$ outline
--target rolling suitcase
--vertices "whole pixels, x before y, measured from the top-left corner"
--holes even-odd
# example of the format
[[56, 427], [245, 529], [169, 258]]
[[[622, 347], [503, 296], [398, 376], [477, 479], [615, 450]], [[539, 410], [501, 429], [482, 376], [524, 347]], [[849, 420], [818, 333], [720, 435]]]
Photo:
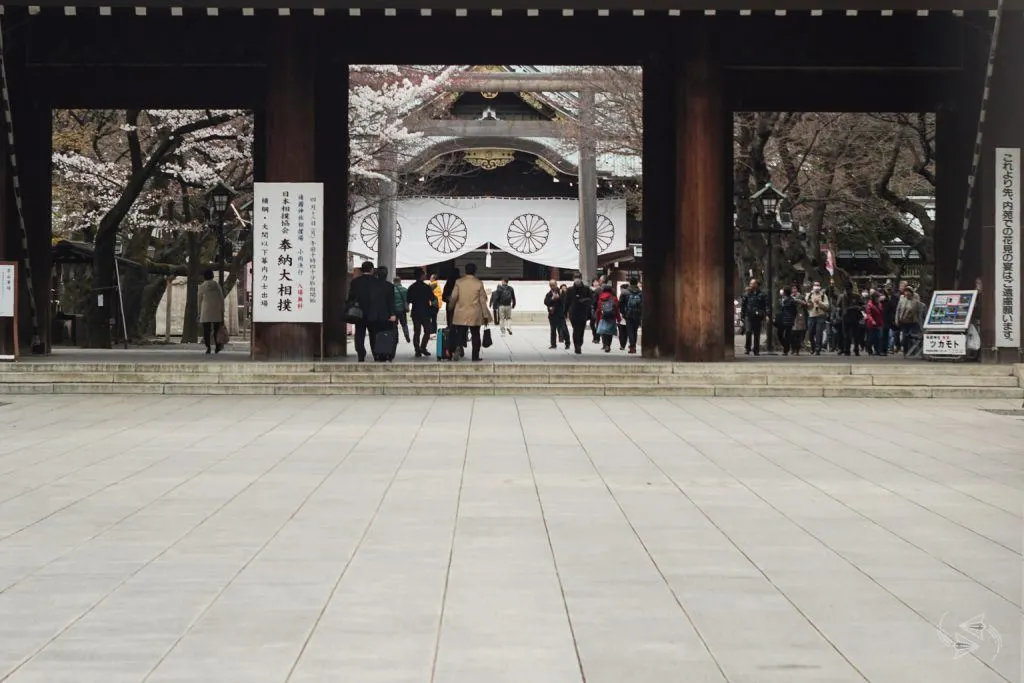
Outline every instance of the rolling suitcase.
[[446, 327], [437, 329], [435, 340], [436, 346], [436, 358], [438, 361], [445, 360], [450, 360], [451, 356], [450, 350], [448, 347], [448, 337], [450, 332], [450, 328]]
[[397, 351], [398, 339], [398, 333], [396, 328], [392, 326], [381, 330], [375, 333], [374, 354], [374, 358], [379, 362], [390, 362], [394, 360]]

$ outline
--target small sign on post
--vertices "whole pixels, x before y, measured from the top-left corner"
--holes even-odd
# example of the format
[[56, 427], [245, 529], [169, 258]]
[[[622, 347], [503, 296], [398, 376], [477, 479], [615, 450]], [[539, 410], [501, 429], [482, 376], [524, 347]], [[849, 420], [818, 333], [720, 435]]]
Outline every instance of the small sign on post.
[[922, 353], [926, 359], [964, 360], [976, 354], [980, 345], [980, 339], [973, 324], [974, 313], [978, 297], [977, 290], [938, 290], [934, 292], [923, 322], [923, 342]]
[[18, 345], [17, 312], [18, 290], [18, 277], [17, 262], [0, 262], [0, 361], [14, 361], [19, 354]]

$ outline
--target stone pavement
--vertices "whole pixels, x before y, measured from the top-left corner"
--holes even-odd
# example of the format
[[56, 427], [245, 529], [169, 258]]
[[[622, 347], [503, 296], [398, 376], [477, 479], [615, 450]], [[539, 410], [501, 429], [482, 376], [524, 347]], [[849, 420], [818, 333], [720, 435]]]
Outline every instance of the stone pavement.
[[765, 399], [640, 399], [52, 396], [12, 398], [0, 408], [0, 679], [6, 683], [177, 683], [392, 682], [429, 683], [907, 682], [952, 683], [1021, 680], [1021, 564], [1024, 419], [979, 411], [979, 407], [1019, 408], [1018, 402]]
[[[640, 354], [630, 355], [620, 350], [615, 342], [610, 353], [602, 352], [600, 344], [593, 344], [588, 330], [582, 355], [578, 356], [560, 345], [554, 350], [549, 350], [549, 329], [547, 325], [527, 324], [515, 324], [511, 336], [502, 337], [495, 326], [491, 326], [494, 345], [481, 354], [486, 361], [504, 363], [630, 362], [642, 360]], [[23, 356], [24, 362], [197, 362], [243, 362], [249, 358], [249, 346], [247, 340], [231, 341], [225, 352], [207, 357], [202, 344], [157, 344], [128, 349], [92, 350], [57, 347], [52, 355], [43, 357]], [[866, 356], [844, 358], [828, 352], [817, 358], [805, 353], [798, 357], [771, 356], [764, 354], [757, 358], [743, 355], [743, 337], [736, 337], [736, 359], [752, 362], [818, 363], [825, 362], [850, 363], [885, 363], [920, 362], [920, 360], [905, 360], [900, 356], [877, 358]], [[401, 339], [396, 362], [425, 362], [430, 359], [415, 361], [412, 346]], [[350, 356], [338, 362], [355, 361], [354, 347], [350, 346]], [[433, 340], [429, 347], [434, 352]]]

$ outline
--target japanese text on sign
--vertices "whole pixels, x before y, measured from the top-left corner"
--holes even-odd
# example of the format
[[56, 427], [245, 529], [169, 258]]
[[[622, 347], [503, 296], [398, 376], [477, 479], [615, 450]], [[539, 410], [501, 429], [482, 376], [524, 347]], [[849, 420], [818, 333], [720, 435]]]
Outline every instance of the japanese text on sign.
[[16, 282], [16, 266], [13, 264], [0, 264], [0, 318], [13, 318], [15, 314]]
[[994, 288], [995, 304], [995, 333], [997, 347], [1020, 347], [1020, 312], [1021, 308], [1020, 293], [1021, 280], [1020, 261], [1020, 166], [1021, 156], [1019, 148], [996, 148], [996, 219], [995, 260], [996, 264]]
[[257, 263], [254, 275], [255, 295], [253, 305], [253, 322], [323, 322], [321, 291], [322, 216], [323, 202], [323, 186], [319, 183], [256, 183], [254, 187], [254, 204], [258, 209], [255, 219], [259, 240], [256, 252]]

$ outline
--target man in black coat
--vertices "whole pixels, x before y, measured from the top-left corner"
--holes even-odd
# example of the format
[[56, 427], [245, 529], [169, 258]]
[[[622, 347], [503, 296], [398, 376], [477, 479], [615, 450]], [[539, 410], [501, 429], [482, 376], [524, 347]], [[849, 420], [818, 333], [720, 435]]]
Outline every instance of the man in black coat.
[[371, 354], [374, 352], [376, 334], [398, 319], [395, 306], [393, 285], [385, 279], [374, 275], [374, 263], [367, 261], [360, 266], [360, 275], [351, 282], [348, 295], [349, 305], [358, 304], [363, 313], [362, 321], [355, 323], [355, 343], [358, 361], [363, 363], [366, 356], [365, 341], [368, 331], [370, 335]]
[[760, 348], [760, 338], [762, 325], [768, 312], [768, 297], [760, 289], [760, 283], [755, 279], [750, 282], [747, 292], [743, 295], [741, 303], [741, 317], [744, 323], [745, 331], [745, 352], [748, 356], [752, 351], [755, 356], [759, 356]]
[[411, 314], [414, 330], [413, 340], [416, 357], [429, 357], [428, 346], [431, 333], [431, 322], [436, 314], [436, 298], [432, 288], [424, 281], [425, 275], [423, 268], [418, 268], [415, 272], [416, 281], [409, 288], [407, 294], [407, 300], [411, 308]]
[[572, 340], [576, 354], [581, 354], [584, 336], [588, 322], [593, 315], [594, 305], [594, 295], [590, 288], [585, 285], [580, 277], [576, 277], [573, 286], [568, 289], [567, 294], [568, 317], [572, 326]]

